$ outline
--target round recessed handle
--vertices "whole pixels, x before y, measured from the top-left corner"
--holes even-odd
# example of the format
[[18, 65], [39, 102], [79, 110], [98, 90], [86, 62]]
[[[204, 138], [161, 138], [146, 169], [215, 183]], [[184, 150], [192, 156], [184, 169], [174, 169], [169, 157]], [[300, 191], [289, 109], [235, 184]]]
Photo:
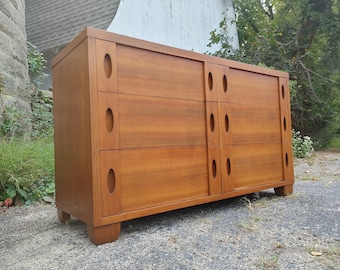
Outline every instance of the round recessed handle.
[[216, 178], [217, 172], [216, 162], [214, 159], [212, 162], [212, 174], [214, 178]]
[[211, 72], [209, 72], [208, 77], [208, 82], [209, 90], [212, 91], [213, 87], [213, 77]]
[[110, 78], [112, 73], [112, 63], [111, 58], [109, 54], [105, 54], [104, 59], [104, 71], [106, 78]]
[[226, 162], [227, 170], [227, 174], [230, 175], [231, 173], [231, 163], [229, 158], [228, 157]]
[[210, 116], [210, 128], [211, 132], [214, 132], [215, 124], [214, 116], [212, 113]]
[[107, 176], [107, 183], [108, 191], [111, 193], [113, 193], [115, 189], [116, 185], [116, 180], [115, 173], [113, 169], [110, 169]]
[[106, 128], [108, 132], [112, 132], [112, 131], [114, 127], [114, 116], [112, 111], [111, 108], [108, 108], [106, 111]]
[[229, 130], [229, 118], [227, 114], [225, 116], [225, 131], [228, 132]]
[[286, 119], [284, 116], [283, 121], [284, 130], [285, 132], [287, 127], [286, 123]]
[[225, 74], [223, 77], [223, 89], [225, 93], [227, 92], [228, 88], [228, 82], [227, 77]]

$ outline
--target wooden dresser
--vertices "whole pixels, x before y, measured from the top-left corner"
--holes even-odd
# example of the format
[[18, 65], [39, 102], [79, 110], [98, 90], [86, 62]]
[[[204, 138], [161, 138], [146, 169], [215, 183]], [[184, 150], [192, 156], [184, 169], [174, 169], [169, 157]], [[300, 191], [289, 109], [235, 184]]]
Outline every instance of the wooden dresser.
[[287, 73], [169, 47], [123, 36], [92, 28], [87, 28], [53, 59], [53, 79], [55, 130], [56, 202], [60, 221], [65, 222], [71, 215], [86, 223], [89, 236], [93, 243], [100, 244], [116, 240], [120, 233], [120, 225], [122, 221], [176, 209], [229, 198], [271, 188], [280, 196], [292, 193], [294, 179], [292, 150], [290, 105], [288, 77]]

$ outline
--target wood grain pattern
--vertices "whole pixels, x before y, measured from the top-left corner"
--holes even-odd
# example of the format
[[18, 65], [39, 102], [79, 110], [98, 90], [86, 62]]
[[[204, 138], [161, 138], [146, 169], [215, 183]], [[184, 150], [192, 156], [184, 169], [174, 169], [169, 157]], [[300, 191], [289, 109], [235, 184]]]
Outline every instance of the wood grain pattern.
[[269, 107], [250, 106], [246, 105], [232, 104], [231, 107], [230, 122], [230, 126], [232, 126], [232, 140], [231, 138], [233, 144], [272, 143], [281, 143], [281, 125], [279, 109], [277, 106], [276, 110]]
[[221, 159], [220, 164], [221, 162], [221, 174], [222, 178], [221, 180], [222, 188], [222, 192], [225, 193], [229, 193], [235, 191], [234, 170], [233, 148], [233, 147], [230, 143], [230, 145], [225, 145], [221, 147], [221, 151], [220, 153]]
[[[55, 168], [56, 190], [56, 203], [58, 208], [69, 214], [77, 216], [78, 218], [87, 222], [92, 222], [92, 204], [90, 200], [84, 200], [85, 197], [91, 198], [93, 193], [92, 184], [93, 169], [91, 165], [92, 163], [91, 138], [91, 125], [89, 81], [88, 82], [89, 73], [88, 69], [80, 68], [76, 68], [69, 70], [69, 66], [74, 66], [75, 62], [80, 67], [85, 67], [89, 65], [88, 58], [81, 56], [88, 51], [88, 43], [84, 42], [75, 49], [74, 52], [54, 69], [53, 84], [55, 89], [54, 94], [54, 102], [58, 105], [54, 106], [55, 148]], [[85, 163], [90, 166], [84, 166]]]
[[283, 181], [281, 149], [281, 144], [245, 144], [243, 145], [233, 145], [232, 154], [233, 165], [231, 169], [233, 176], [233, 181], [235, 188], [245, 188], [272, 182]]
[[149, 97], [129, 95], [120, 95], [119, 100], [120, 134], [120, 145], [121, 149], [132, 148], [167, 147], [182, 146], [192, 146], [205, 145], [206, 141], [205, 110], [204, 102], [193, 101], [168, 98]]
[[120, 158], [119, 149], [114, 151], [100, 151], [100, 198], [101, 216], [103, 217], [112, 215], [117, 214], [121, 212], [121, 189]]
[[118, 92], [117, 80], [116, 47], [116, 43], [110, 43], [100, 40], [96, 39], [96, 54], [97, 86], [97, 90], [99, 91], [114, 92]]
[[109, 33], [88, 27], [77, 37], [52, 61], [53, 69], [55, 132], [56, 196], [58, 217], [63, 223], [72, 215], [86, 223], [89, 237], [96, 245], [118, 239], [122, 221], [204, 203], [220, 200], [274, 187], [277, 195], [289, 195], [293, 190], [294, 177], [292, 148], [288, 74], [282, 72], [195, 53]]
[[228, 87], [228, 91], [231, 97], [232, 103], [237, 104], [255, 105], [259, 107], [264, 107], [268, 108], [273, 107], [277, 107], [279, 101], [278, 84], [278, 80], [276, 77], [270, 76], [263, 74], [259, 74], [247, 71], [230, 68], [229, 71]]
[[160, 203], [164, 204], [188, 199], [197, 198], [208, 195], [208, 178], [206, 147], [187, 147], [185, 148], [159, 148], [147, 149], [125, 150], [121, 151], [120, 158], [120, 166], [122, 193], [121, 197], [122, 211], [124, 212], [153, 206]]
[[118, 99], [118, 95], [114, 93], [104, 92], [98, 92], [98, 118], [99, 146], [100, 150], [111, 150], [120, 148], [119, 137], [119, 118]]
[[169, 56], [165, 54], [161, 54], [146, 50], [124, 46], [117, 45], [117, 56], [118, 78], [119, 92], [123, 94], [153, 96], [167, 98], [172, 98], [192, 100], [204, 101], [203, 72], [203, 66], [201, 62], [188, 60], [183, 58]]

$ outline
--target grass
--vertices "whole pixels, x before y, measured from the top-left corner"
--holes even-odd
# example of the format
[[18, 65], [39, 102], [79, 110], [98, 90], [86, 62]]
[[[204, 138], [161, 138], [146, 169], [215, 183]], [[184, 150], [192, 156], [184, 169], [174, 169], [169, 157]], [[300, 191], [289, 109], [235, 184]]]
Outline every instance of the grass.
[[318, 247], [312, 246], [306, 248], [306, 252], [312, 256], [314, 256], [314, 259], [318, 261], [323, 263], [326, 267], [327, 264], [329, 270], [330, 269], [338, 269], [338, 264], [340, 256], [340, 250], [337, 244], [329, 246], [326, 247], [322, 245]]
[[252, 220], [248, 221], [243, 221], [243, 220], [239, 223], [239, 227], [244, 230], [249, 231], [254, 231], [258, 229], [259, 228], [255, 226]]
[[338, 137], [334, 137], [330, 142], [327, 148], [331, 150], [340, 151], [340, 136]]
[[269, 257], [264, 257], [260, 258], [257, 264], [255, 265], [261, 269], [278, 269], [278, 262], [280, 258], [279, 254], [275, 254]]
[[17, 202], [29, 204], [37, 200], [41, 200], [43, 196], [53, 196], [54, 192], [54, 147], [52, 137], [30, 141], [26, 141], [18, 139], [9, 140], [0, 140], [0, 201], [10, 198], [15, 199]]

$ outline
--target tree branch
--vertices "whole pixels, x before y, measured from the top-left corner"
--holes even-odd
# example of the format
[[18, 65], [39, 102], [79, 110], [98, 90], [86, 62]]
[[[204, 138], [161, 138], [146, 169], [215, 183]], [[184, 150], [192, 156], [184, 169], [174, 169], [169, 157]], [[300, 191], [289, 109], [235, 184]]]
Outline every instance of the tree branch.
[[301, 60], [298, 60], [297, 63], [300, 64], [305, 71], [309, 82], [310, 87], [313, 91], [314, 96], [317, 97], [314, 90], [312, 83], [310, 74], [310, 70], [308, 69], [307, 68]]
[[311, 78], [309, 73], [311, 73], [325, 81], [330, 83], [340, 85], [340, 82], [327, 78], [319, 74], [312, 70], [307, 68], [301, 60], [297, 60], [297, 64], [298, 62], [303, 68], [306, 72], [306, 73], [308, 72], [307, 76], [308, 76], [310, 84], [311, 84], [311, 82], [310, 78]]

